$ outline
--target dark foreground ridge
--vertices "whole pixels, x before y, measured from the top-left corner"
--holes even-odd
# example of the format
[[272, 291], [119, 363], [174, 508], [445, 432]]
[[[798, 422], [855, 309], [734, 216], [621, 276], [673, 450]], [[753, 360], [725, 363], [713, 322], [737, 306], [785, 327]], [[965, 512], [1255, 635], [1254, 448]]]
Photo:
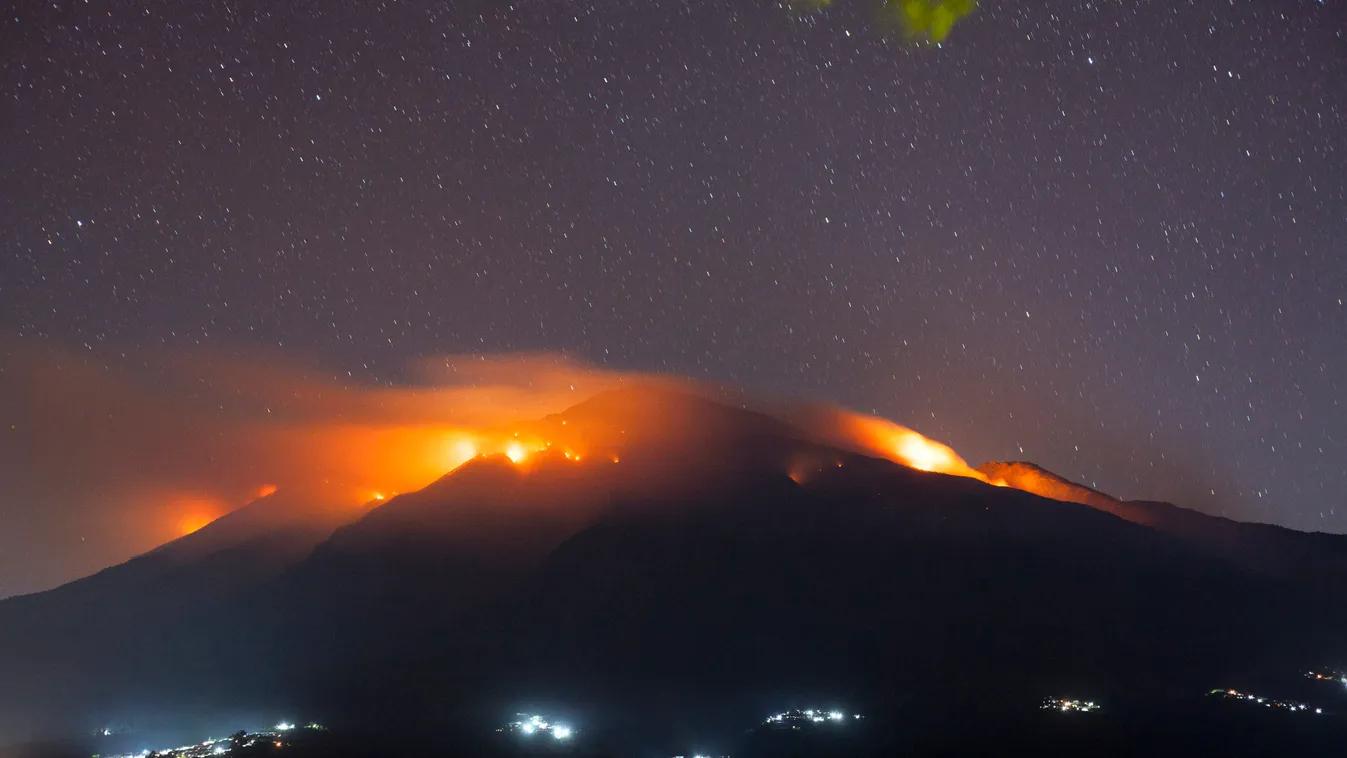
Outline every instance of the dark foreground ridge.
[[824, 445], [774, 419], [691, 396], [655, 390], [628, 390], [601, 396], [539, 424], [564, 427], [604, 453], [577, 462], [544, 452], [520, 467], [501, 457], [476, 459], [419, 492], [400, 495], [344, 526], [325, 509], [257, 505], [145, 556], [54, 591], [0, 602], [0, 741], [91, 733], [104, 727], [197, 729], [204, 737], [254, 714], [303, 714], [347, 730], [346, 747], [470, 739], [484, 723], [524, 702], [583, 709], [613, 745], [666, 744], [679, 755], [679, 736], [700, 728], [744, 736], [744, 726], [783, 700], [830, 698], [886, 715], [871, 726], [886, 751], [926, 728], [975, 739], [962, 718], [1034, 742], [1037, 728], [1079, 730], [1036, 710], [1047, 695], [1074, 694], [1112, 704], [1085, 741], [1195, 708], [1190, 725], [1218, 719], [1202, 696], [1214, 687], [1250, 686], [1341, 657], [1346, 608], [1311, 578], [1338, 572], [1347, 539], [1219, 520], [1160, 504], [1122, 504], [1152, 514], [1152, 522], [1099, 508], [914, 470]]

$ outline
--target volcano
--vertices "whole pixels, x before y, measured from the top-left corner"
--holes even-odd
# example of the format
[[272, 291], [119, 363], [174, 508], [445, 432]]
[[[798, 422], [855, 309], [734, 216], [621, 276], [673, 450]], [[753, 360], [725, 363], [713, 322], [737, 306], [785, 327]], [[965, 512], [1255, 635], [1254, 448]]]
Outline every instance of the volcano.
[[977, 478], [920, 471], [837, 444], [827, 436], [722, 402], [666, 389], [611, 391], [527, 426], [525, 434], [549, 441], [526, 454], [477, 456], [426, 487], [357, 509], [331, 503], [322, 490], [276, 493], [151, 553], [53, 591], [0, 602], [0, 733], [10, 738], [215, 713], [301, 712], [329, 719], [442, 719], [459, 709], [539, 699], [612, 704], [682, 703], [793, 692], [843, 693], [875, 702], [921, 696], [1016, 701], [1080, 689], [1145, 696], [1202, 691], [1243, 673], [1301, 668], [1340, 655], [1341, 604], [1325, 603], [1324, 584], [1347, 576], [1347, 538], [1233, 522], [1158, 503], [1129, 503], [1074, 485], [1028, 463], [988, 464]]

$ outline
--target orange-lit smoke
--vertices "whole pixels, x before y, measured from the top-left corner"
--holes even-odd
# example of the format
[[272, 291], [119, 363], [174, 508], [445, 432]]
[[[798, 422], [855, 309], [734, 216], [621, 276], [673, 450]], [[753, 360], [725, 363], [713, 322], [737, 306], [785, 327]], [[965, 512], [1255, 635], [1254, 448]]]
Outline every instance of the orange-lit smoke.
[[[734, 449], [737, 423], [710, 413], [699, 422], [640, 393], [581, 414], [572, 425], [554, 415], [609, 389], [636, 384], [695, 390], [693, 384], [670, 378], [600, 371], [551, 355], [449, 357], [426, 362], [397, 385], [355, 382], [344, 372], [318, 370], [278, 356], [240, 358], [198, 353], [100, 353], [29, 349], [11, 350], [7, 370], [0, 373], [0, 405], [13, 431], [0, 439], [0, 467], [14, 500], [41, 503], [52, 533], [97, 533], [105, 554], [79, 549], [89, 563], [72, 569], [72, 575], [108, 564], [196, 530], [258, 497], [320, 485], [354, 515], [376, 503], [423, 487], [475, 457], [502, 455], [524, 468], [550, 460], [615, 462], [636, 437], [655, 444], [682, 439], [711, 450], [717, 440]], [[948, 447], [884, 419], [829, 409], [809, 413], [811, 424], [789, 419], [823, 442], [930, 471], [989, 481]], [[799, 481], [835, 461], [827, 455], [788, 472]], [[648, 456], [633, 460], [631, 466], [648, 466]], [[5, 531], [0, 527], [0, 551], [6, 550]], [[640, 419], [640, 428], [626, 428], [629, 419]]]
[[1010, 487], [1060, 501], [1078, 503], [1091, 506], [1140, 523], [1147, 523], [1145, 516], [1109, 495], [1070, 481], [1030, 463], [1020, 462], [988, 462], [979, 467], [980, 471], [992, 478], [1002, 480]]
[[176, 517], [176, 536], [184, 536], [202, 529], [229, 511], [228, 505], [216, 498], [207, 496], [168, 496], [170, 512]]
[[991, 479], [971, 466], [949, 446], [930, 439], [911, 429], [881, 418], [829, 408], [812, 407], [798, 414], [802, 425], [808, 431], [837, 446], [893, 461], [918, 470], [970, 478], [999, 486], [1007, 486], [1001, 478]]
[[0, 343], [0, 410], [8, 432], [0, 437], [0, 469], [9, 502], [26, 505], [22, 531], [0, 521], [0, 553], [32, 545], [55, 554], [58, 541], [74, 538], [68, 574], [52, 573], [16, 590], [36, 589], [87, 573], [193, 531], [247, 503], [274, 492], [317, 485], [343, 492], [354, 513], [375, 499], [419, 489], [476, 456], [503, 454], [523, 463], [553, 442], [570, 461], [586, 455], [581, 441], [538, 432], [535, 421], [603, 392], [646, 377], [596, 370], [555, 355], [475, 356], [439, 358], [403, 372], [400, 385], [355, 381], [343, 370], [320, 370], [277, 355], [223, 357], [217, 353], [79, 351]]

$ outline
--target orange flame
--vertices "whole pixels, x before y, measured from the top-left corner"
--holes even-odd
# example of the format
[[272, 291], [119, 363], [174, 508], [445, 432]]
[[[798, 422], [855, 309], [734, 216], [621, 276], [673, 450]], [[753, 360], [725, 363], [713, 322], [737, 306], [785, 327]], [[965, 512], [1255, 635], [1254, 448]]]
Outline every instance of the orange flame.
[[1006, 486], [1006, 481], [999, 479], [992, 480], [971, 466], [949, 446], [929, 438], [911, 429], [881, 418], [840, 411], [825, 411], [822, 419], [815, 418], [809, 426], [835, 444], [896, 462], [917, 470], [969, 478], [998, 486]]
[[188, 496], [177, 499], [172, 506], [173, 510], [178, 513], [176, 528], [179, 536], [185, 536], [197, 531], [213, 522], [222, 516], [227, 510], [223, 503], [207, 497]]

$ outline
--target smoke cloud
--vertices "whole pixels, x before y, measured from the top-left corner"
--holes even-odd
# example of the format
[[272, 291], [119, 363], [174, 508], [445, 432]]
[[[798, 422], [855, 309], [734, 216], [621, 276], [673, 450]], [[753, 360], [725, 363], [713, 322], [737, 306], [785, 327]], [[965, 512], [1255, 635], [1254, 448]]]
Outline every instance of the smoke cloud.
[[0, 345], [0, 588], [0, 597], [40, 590], [95, 571], [189, 532], [277, 487], [326, 483], [348, 493], [353, 507], [377, 497], [424, 486], [477, 452], [503, 452], [482, 447], [483, 435], [554, 412], [624, 383], [670, 380], [600, 370], [555, 354], [442, 357], [411, 366], [397, 386], [374, 383], [274, 354], [152, 350], [118, 352], [56, 348], [29, 344]]
[[[39, 590], [85, 575], [184, 535], [276, 489], [311, 490], [316, 486], [355, 518], [363, 505], [423, 487], [477, 455], [503, 454], [519, 464], [547, 447], [577, 462], [592, 451], [614, 459], [613, 444], [537, 423], [607, 390], [638, 384], [713, 396], [732, 405], [764, 406], [820, 442], [929, 471], [968, 477], [997, 485], [944, 445], [891, 422], [827, 406], [747, 397], [738, 391], [666, 376], [607, 371], [555, 354], [440, 357], [406, 368], [395, 383], [366, 380], [280, 355], [251, 352], [144, 350], [120, 352], [55, 348], [30, 344], [6, 345], [0, 378], [0, 479], [0, 597]], [[694, 430], [672, 410], [651, 406], [625, 409], [643, 427], [621, 430], [626, 440], [726, 433], [719, 429]]]

